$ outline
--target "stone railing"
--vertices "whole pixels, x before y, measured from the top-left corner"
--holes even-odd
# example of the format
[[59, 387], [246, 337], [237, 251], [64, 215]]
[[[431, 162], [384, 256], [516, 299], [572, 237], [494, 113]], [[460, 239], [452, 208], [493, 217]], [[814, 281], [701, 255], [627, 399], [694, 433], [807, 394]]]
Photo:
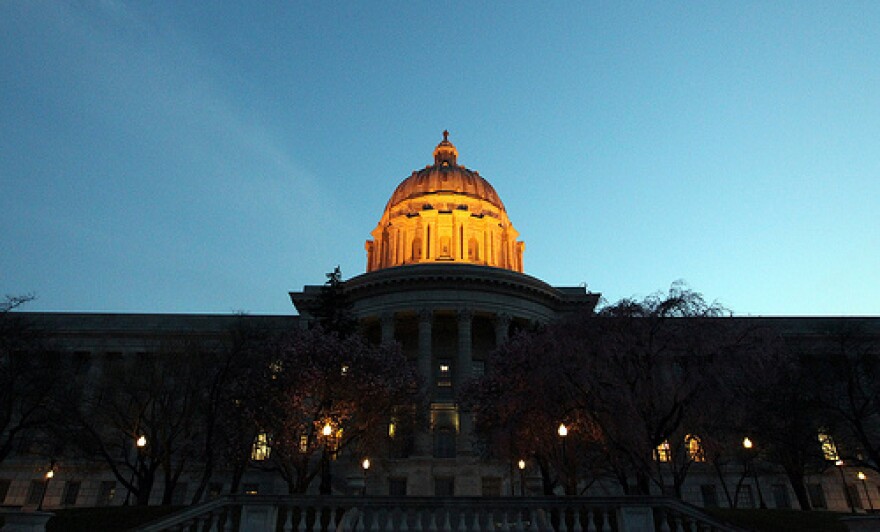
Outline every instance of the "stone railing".
[[720, 532], [741, 530], [708, 516], [696, 508], [673, 499], [650, 497], [573, 497], [523, 498], [333, 497], [299, 496], [242, 496], [226, 497], [188, 508], [135, 530], [142, 532], [176, 531], [265, 532], [429, 531], [434, 532], [470, 531], [641, 532]]

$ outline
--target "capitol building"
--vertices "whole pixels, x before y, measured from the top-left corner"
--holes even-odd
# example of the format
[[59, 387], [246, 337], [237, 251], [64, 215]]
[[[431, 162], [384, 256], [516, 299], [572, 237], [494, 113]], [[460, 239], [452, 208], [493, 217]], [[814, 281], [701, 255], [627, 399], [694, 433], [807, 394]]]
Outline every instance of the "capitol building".
[[[475, 451], [473, 418], [456, 400], [467, 382], [485, 373], [487, 356], [519, 330], [529, 330], [576, 313], [593, 313], [601, 296], [581, 286], [553, 286], [526, 273], [526, 248], [499, 194], [486, 178], [459, 163], [459, 152], [445, 131], [428, 164], [399, 182], [381, 213], [365, 244], [365, 272], [342, 283], [346, 301], [364, 336], [374, 345], [395, 344], [419, 371], [427, 400], [427, 422], [406, 453], [375, 459], [366, 478], [358, 456], [340, 456], [333, 464], [333, 493], [437, 497], [490, 497], [517, 493], [542, 495], [541, 479], [535, 470], [516, 475], [510, 465]], [[297, 315], [271, 316], [234, 316], [187, 314], [14, 313], [25, 318], [66, 357], [81, 365], [84, 382], [99, 380], [110, 365], [120, 364], [137, 373], [139, 360], [169, 340], [222, 338], [239, 319], [272, 331], [306, 329], [319, 318], [323, 285], [315, 284], [289, 293]], [[61, 468], [51, 482], [44, 481], [45, 460], [20, 451], [0, 463], [0, 503], [13, 506], [59, 508], [125, 504], [131, 495], [99, 461]], [[686, 502], [701, 506], [721, 505], [710, 464], [696, 463], [681, 496]], [[849, 504], [836, 476], [825, 473], [807, 480], [817, 507], [846, 509]], [[785, 335], [807, 341], [829, 323], [846, 318], [754, 318], [771, 322]], [[770, 507], [794, 507], [784, 475], [770, 471], [764, 476], [744, 483], [761, 490]], [[285, 494], [285, 486], [276, 474], [255, 468], [246, 472], [242, 481], [245, 492], [262, 495]], [[174, 503], [190, 503], [197, 481], [185, 473], [174, 493]], [[229, 492], [229, 472], [218, 467], [206, 497]], [[614, 483], [598, 481], [588, 494], [619, 495]], [[861, 506], [880, 505], [877, 485], [862, 493]], [[870, 318], [871, 327], [878, 331], [877, 319]], [[157, 491], [150, 500], [157, 502], [162, 496]]]

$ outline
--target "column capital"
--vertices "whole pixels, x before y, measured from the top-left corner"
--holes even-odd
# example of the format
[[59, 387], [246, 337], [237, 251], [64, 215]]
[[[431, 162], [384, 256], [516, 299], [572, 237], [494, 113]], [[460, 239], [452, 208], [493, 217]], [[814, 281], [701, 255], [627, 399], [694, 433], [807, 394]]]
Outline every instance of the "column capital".
[[456, 315], [459, 323], [467, 323], [472, 321], [475, 313], [473, 308], [468, 307], [464, 307], [456, 310]]
[[419, 322], [426, 322], [430, 323], [433, 319], [433, 314], [434, 312], [432, 308], [424, 307], [418, 309], [417, 313], [418, 315]]

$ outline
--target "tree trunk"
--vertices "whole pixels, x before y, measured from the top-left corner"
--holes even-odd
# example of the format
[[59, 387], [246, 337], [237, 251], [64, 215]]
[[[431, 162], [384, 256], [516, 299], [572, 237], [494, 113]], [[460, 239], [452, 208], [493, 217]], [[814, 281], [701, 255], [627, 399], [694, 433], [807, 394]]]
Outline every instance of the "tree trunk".
[[786, 474], [800, 506], [801, 510], [808, 511], [813, 509], [806, 489], [804, 478], [804, 472], [792, 470], [786, 468]]

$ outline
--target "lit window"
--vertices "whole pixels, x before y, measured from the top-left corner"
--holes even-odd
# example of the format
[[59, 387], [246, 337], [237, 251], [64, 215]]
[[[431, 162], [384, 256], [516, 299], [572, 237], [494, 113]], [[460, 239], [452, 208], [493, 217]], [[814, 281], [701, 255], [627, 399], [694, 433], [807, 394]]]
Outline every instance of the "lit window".
[[283, 370], [283, 364], [280, 360], [276, 360], [269, 363], [268, 367], [270, 371], [272, 380], [277, 379], [277, 377]]
[[438, 367], [438, 372], [437, 385], [440, 387], [452, 387], [451, 374], [451, 366], [449, 362], [441, 362]]
[[393, 421], [389, 423], [388, 430], [388, 435], [390, 438], [394, 438], [396, 433], [396, 427], [394, 422]]
[[689, 459], [694, 462], [705, 462], [706, 460], [702, 444], [698, 436], [692, 435], [686, 435], [685, 440]]
[[300, 436], [300, 440], [299, 447], [300, 453], [308, 453], [309, 441], [308, 435], [304, 434]]
[[823, 433], [818, 433], [818, 440], [820, 443], [823, 455], [825, 460], [835, 462], [841, 460], [835, 443], [830, 435]]
[[668, 441], [664, 441], [664, 442], [657, 446], [655, 453], [657, 461], [662, 462], [669, 462], [671, 459], [671, 450], [670, 445]]
[[265, 460], [269, 457], [271, 450], [269, 443], [269, 439], [267, 433], [261, 433], [257, 435], [252, 447], [251, 459], [255, 461], [261, 461]]
[[349, 366], [347, 365], [343, 365], [340, 372], [342, 376], [348, 375], [349, 371]]

